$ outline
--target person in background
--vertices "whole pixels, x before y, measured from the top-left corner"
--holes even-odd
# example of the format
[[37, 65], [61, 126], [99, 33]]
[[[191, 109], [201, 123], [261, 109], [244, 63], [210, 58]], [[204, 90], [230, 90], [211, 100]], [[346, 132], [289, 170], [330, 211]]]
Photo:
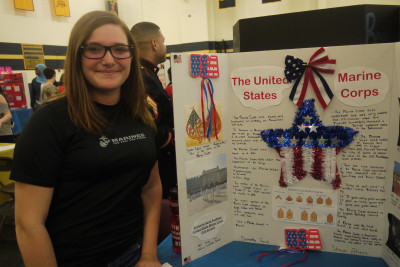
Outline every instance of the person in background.
[[166, 61], [166, 47], [164, 43], [165, 39], [158, 26], [151, 22], [141, 22], [134, 25], [131, 30], [137, 43], [140, 56], [141, 72], [145, 82], [147, 94], [147, 99], [153, 110], [156, 121], [160, 143], [159, 167], [163, 190], [163, 199], [168, 198], [170, 190], [177, 185], [176, 162], [174, 139], [174, 131], [173, 110], [171, 100], [167, 93], [164, 89], [157, 75], [159, 68], [156, 66]]
[[63, 80], [64, 82], [64, 74], [62, 74], [60, 78], [60, 81], [59, 81], [57, 89], [59, 90], [59, 93], [63, 93], [65, 89], [63, 85], [64, 84]]
[[15, 149], [11, 177], [15, 181], [15, 212], [17, 241], [26, 266], [113, 266], [160, 267], [157, 255], [157, 243], [162, 191], [157, 162], [156, 127], [146, 99], [146, 92], [140, 72], [140, 67], [135, 42], [128, 27], [117, 16], [105, 11], [92, 11], [82, 16], [73, 27], [69, 40], [64, 68], [64, 78], [65, 93], [57, 95], [53, 100], [46, 103], [32, 115], [18, 139]]
[[49, 68], [44, 69], [44, 74], [47, 80], [47, 82], [43, 85], [42, 94], [42, 102], [44, 102], [54, 95], [58, 94], [59, 92], [57, 88], [54, 84], [54, 83], [56, 79], [56, 73], [54, 69], [47, 67]]
[[169, 68], [167, 72], [169, 80], [169, 82], [165, 89], [171, 100], [172, 105], [173, 104], [172, 89], [172, 81], [171, 68]]
[[0, 143], [14, 143], [15, 141], [13, 136], [12, 127], [12, 115], [5, 95], [1, 86], [0, 89]]
[[30, 97], [31, 101], [31, 108], [35, 111], [38, 105], [41, 101], [42, 86], [47, 80], [43, 72], [46, 67], [46, 65], [42, 64], [37, 64], [35, 68], [35, 73], [37, 76], [32, 80], [31, 85]]

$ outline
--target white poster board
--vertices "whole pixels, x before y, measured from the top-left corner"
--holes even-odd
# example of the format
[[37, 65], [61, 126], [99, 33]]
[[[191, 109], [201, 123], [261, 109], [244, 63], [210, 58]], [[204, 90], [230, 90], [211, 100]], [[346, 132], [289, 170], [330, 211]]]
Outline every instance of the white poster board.
[[[389, 219], [394, 216], [400, 220], [400, 196], [393, 192], [397, 164], [400, 190], [400, 147], [398, 143], [399, 127], [399, 88], [397, 79], [400, 67], [400, 44], [388, 44], [329, 47], [324, 49], [330, 59], [335, 59], [334, 73], [319, 71], [334, 96], [329, 101], [329, 95], [322, 92], [320, 98], [310, 82], [302, 103], [314, 102], [314, 121], [320, 120], [321, 124], [300, 123], [297, 114], [300, 108], [294, 104], [301, 96], [304, 80], [299, 80], [297, 93], [291, 92], [296, 80], [290, 82], [285, 77], [285, 60], [288, 55], [301, 59], [306, 63], [319, 48], [311, 48], [260, 52], [206, 55], [178, 54], [179, 62], [172, 62], [174, 101], [174, 108], [182, 250], [182, 260], [199, 258], [232, 241], [241, 241], [275, 245], [286, 247], [284, 229], [289, 228], [319, 229], [323, 251], [378, 257], [382, 257], [391, 266], [399, 266], [400, 249], [387, 246], [389, 234]], [[320, 150], [307, 150], [306, 139], [296, 139], [300, 131], [320, 133], [317, 146], [325, 148]], [[287, 148], [268, 146], [261, 137], [261, 131], [269, 129], [270, 138], [277, 138], [276, 144], [287, 142]], [[301, 164], [302, 178], [298, 179], [298, 174], [289, 174], [293, 164]], [[351, 130], [358, 132], [351, 139], [343, 136]], [[324, 85], [314, 72], [317, 87], [321, 89]], [[400, 232], [400, 222], [392, 218], [395, 228]], [[201, 77], [208, 67], [210, 77], [206, 80]], [[298, 128], [296, 136], [292, 133], [291, 127]], [[335, 190], [331, 183], [342, 186]], [[326, 153], [319, 157], [312, 156], [322, 152]], [[333, 137], [332, 132], [337, 133], [338, 139]], [[327, 149], [329, 145], [337, 149]], [[325, 110], [322, 101], [327, 103]], [[301, 149], [292, 149], [298, 145]], [[285, 182], [287, 187], [280, 187]]]

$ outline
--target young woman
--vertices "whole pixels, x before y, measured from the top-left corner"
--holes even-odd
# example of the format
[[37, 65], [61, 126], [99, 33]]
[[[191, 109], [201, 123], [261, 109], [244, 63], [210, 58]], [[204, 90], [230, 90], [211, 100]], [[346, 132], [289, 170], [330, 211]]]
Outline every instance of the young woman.
[[86, 14], [80, 18], [72, 29], [66, 56], [64, 77], [65, 93], [36, 111], [19, 137], [15, 148], [13, 169], [11, 176], [16, 182], [16, 222], [17, 240], [26, 266], [161, 266], [157, 258], [157, 238], [162, 190], [158, 170], [154, 122], [147, 105], [145, 89], [141, 78], [135, 42], [127, 26], [116, 16], [107, 12], [95, 11]]
[[12, 115], [5, 95], [2, 88], [0, 88], [0, 143], [14, 143], [15, 141], [13, 136], [11, 120], [12, 120]]

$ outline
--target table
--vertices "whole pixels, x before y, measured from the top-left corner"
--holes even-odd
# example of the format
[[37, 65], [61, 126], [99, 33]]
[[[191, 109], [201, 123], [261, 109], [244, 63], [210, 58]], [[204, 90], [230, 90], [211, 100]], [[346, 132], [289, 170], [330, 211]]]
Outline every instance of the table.
[[27, 109], [11, 109], [12, 119], [14, 123], [13, 132], [14, 136], [19, 135], [23, 128], [30, 118], [32, 116], [33, 112], [31, 108]]
[[[0, 156], [3, 157], [13, 157], [15, 144], [5, 143], [0, 143]], [[9, 171], [7, 172], [0, 172], [0, 179], [3, 184], [5, 185], [14, 182], [9, 180], [10, 173]], [[2, 193], [0, 191], [0, 205], [9, 199], [10, 199], [10, 196]]]
[[[245, 267], [254, 266], [258, 267], [262, 263], [269, 259], [268, 257], [263, 258], [263, 261], [259, 262], [256, 256], [250, 256], [250, 254], [256, 251], [269, 251], [279, 249], [277, 246], [249, 243], [245, 242], [234, 241], [205, 256], [185, 265], [185, 267]], [[307, 261], [302, 263], [295, 264], [294, 267], [311, 267], [315, 266], [322, 267], [352, 267], [356, 266], [369, 267], [386, 267], [388, 266], [383, 259], [374, 257], [365, 257], [361, 256], [335, 253], [315, 251], [309, 251]], [[161, 264], [168, 263], [174, 267], [181, 267], [181, 255], [172, 251], [172, 238], [170, 234], [158, 247], [158, 254]], [[279, 267], [293, 262], [297, 260], [302, 259], [302, 255], [291, 254], [279, 257], [269, 263], [266, 267]]]

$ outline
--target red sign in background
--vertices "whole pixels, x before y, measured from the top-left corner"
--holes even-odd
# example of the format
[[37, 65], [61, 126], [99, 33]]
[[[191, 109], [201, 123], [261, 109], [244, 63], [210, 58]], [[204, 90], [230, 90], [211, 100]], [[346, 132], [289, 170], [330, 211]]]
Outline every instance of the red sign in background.
[[6, 97], [8, 102], [11, 109], [18, 109], [27, 108], [26, 97], [24, 87], [23, 77], [21, 73], [16, 74], [0, 74], [0, 88]]

